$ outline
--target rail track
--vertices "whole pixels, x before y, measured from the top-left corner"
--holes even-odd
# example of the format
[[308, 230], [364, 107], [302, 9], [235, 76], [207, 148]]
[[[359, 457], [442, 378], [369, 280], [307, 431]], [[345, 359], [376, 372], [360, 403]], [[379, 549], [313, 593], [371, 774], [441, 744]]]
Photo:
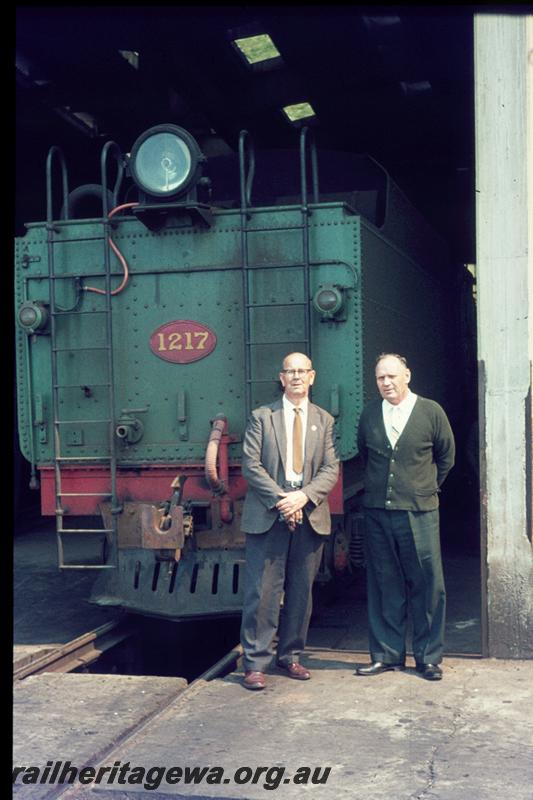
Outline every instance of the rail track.
[[42, 655], [29, 654], [15, 660], [13, 671], [13, 680], [18, 681], [44, 672], [67, 673], [79, 668], [90, 665], [97, 661], [105, 652], [131, 638], [135, 633], [135, 628], [130, 620], [119, 618], [98, 627], [64, 644], [58, 645], [52, 645], [48, 648], [43, 648]]

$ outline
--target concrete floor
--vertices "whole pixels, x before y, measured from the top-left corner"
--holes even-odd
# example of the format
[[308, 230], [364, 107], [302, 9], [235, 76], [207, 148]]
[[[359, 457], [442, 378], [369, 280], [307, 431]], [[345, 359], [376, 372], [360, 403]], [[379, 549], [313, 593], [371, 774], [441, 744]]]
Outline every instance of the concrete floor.
[[[447, 554], [445, 561], [449, 606], [444, 680], [435, 684], [422, 680], [408, 660], [408, 670], [365, 679], [354, 675], [356, 664], [367, 662], [365, 591], [362, 572], [317, 593], [308, 646], [303, 661], [313, 672], [310, 682], [294, 682], [273, 669], [265, 692], [248, 692], [242, 687], [240, 670], [208, 683], [200, 680], [186, 688], [179, 677], [104, 675], [39, 675], [16, 684], [14, 691], [13, 765], [41, 767], [59, 761], [79, 767], [111, 767], [116, 764], [147, 771], [151, 767], [207, 768], [212, 778], [199, 784], [163, 783], [156, 788], [133, 780], [91, 786], [23, 783], [20, 776], [14, 788], [16, 800], [51, 800], [61, 795], [62, 800], [135, 800], [196, 797], [256, 800], [272, 790], [288, 800], [309, 796], [321, 800], [497, 800], [533, 800], [533, 724], [531, 714], [533, 662], [501, 661], [472, 657], [480, 651], [479, 561], [474, 555]], [[45, 523], [15, 538], [14, 627], [16, 647], [32, 647], [66, 641], [111, 619], [117, 610], [92, 606], [87, 601], [95, 574], [57, 571], [53, 524]], [[300, 769], [322, 769], [323, 783], [302, 785], [293, 780]], [[244, 779], [262, 766], [256, 783]]]
[[[307, 797], [325, 800], [530, 800], [533, 796], [533, 723], [530, 712], [533, 662], [446, 658], [444, 679], [436, 684], [422, 680], [413, 669], [366, 679], [353, 675], [359, 656], [346, 652], [309, 649], [303, 661], [312, 671], [311, 681], [293, 681], [278, 672], [267, 677], [267, 689], [254, 693], [242, 688], [240, 672], [209, 682], [199, 681], [184, 690], [177, 678], [134, 678], [130, 676], [42, 675], [22, 681], [15, 689], [15, 766], [41, 768], [57, 764], [90, 768], [93, 779], [99, 767], [105, 770], [100, 785], [23, 783], [20, 774], [13, 789], [16, 800], [51, 800], [61, 795], [62, 800], [138, 800], [193, 797], [208, 800], [219, 798], [256, 800], [277, 789], [278, 796], [291, 800]], [[184, 776], [195, 768], [204, 770], [204, 779], [194, 784]], [[125, 770], [120, 781], [108, 779], [113, 767]], [[321, 777], [321, 783], [298, 784], [297, 778]], [[179, 781], [170, 782], [164, 777], [172, 767]]]

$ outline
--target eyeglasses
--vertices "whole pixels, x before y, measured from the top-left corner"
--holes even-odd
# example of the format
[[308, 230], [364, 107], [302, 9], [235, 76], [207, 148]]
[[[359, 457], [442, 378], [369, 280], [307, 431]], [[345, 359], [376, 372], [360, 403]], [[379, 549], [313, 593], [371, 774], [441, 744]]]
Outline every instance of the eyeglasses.
[[280, 371], [284, 373], [291, 378], [295, 376], [301, 377], [314, 370], [310, 369], [284, 369]]

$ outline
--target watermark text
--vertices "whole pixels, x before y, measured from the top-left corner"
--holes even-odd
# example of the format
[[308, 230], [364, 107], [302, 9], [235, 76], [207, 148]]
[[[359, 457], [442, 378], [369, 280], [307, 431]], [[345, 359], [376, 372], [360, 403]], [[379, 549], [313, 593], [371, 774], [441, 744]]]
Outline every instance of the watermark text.
[[258, 785], [266, 790], [276, 790], [281, 784], [307, 785], [326, 784], [331, 772], [331, 767], [299, 766], [291, 776], [285, 766], [241, 766], [231, 771], [219, 766], [133, 766], [128, 762], [115, 761], [112, 766], [75, 766], [69, 761], [47, 761], [45, 767], [31, 766], [14, 766], [13, 771], [12, 782], [23, 784], [74, 784], [140, 785], [147, 790], [156, 790], [163, 784], [231, 784], [242, 785], [251, 784]]

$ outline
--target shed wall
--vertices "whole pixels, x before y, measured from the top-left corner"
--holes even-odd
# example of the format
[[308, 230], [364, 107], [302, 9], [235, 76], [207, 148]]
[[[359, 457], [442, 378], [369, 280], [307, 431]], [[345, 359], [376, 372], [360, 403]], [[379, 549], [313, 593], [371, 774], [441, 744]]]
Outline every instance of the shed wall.
[[529, 317], [531, 313], [532, 256], [530, 247], [533, 194], [531, 138], [533, 134], [531, 123], [531, 17], [520, 15], [479, 14], [475, 16], [474, 33], [476, 150], [476, 226], [477, 248], [478, 348], [480, 385], [481, 506], [482, 538], [486, 553], [486, 649], [488, 655], [503, 658], [533, 658], [533, 555], [531, 543], [531, 412], [530, 397], [531, 375], [531, 342]]

